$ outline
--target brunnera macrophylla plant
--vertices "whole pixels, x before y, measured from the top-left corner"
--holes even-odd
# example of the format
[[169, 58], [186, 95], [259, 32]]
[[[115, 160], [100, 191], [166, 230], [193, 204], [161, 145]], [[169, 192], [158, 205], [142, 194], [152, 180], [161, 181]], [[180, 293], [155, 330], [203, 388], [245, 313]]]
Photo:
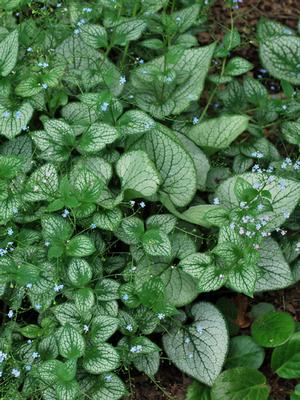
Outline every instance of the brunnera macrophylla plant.
[[[258, 25], [256, 40], [263, 68], [257, 76], [253, 72], [254, 64], [235, 54], [241, 44], [241, 36], [233, 24], [221, 41], [203, 46], [197, 40], [198, 32], [205, 31], [212, 1], [160, 1], [100, 0], [93, 2], [32, 2], [0, 1], [0, 277], [1, 314], [3, 319], [0, 335], [0, 356], [1, 396], [6, 399], [73, 399], [118, 400], [127, 393], [124, 378], [132, 366], [153, 378], [158, 370], [162, 350], [179, 369], [208, 386], [213, 386], [226, 361], [229, 338], [226, 317], [204, 294], [224, 288], [253, 297], [255, 293], [288, 287], [300, 278], [299, 206], [300, 193], [298, 149], [300, 144], [300, 95], [297, 87], [300, 83], [300, 39], [297, 32], [276, 22], [262, 19]], [[264, 85], [266, 76], [278, 79], [285, 95], [278, 97], [269, 94], [273, 89]], [[211, 393], [217, 393], [215, 400], [230, 400], [234, 397], [220, 397], [219, 384]], [[269, 140], [265, 133], [267, 127], [274, 127], [274, 141]], [[234, 1], [223, 4], [234, 11], [239, 5]], [[278, 146], [283, 140], [290, 150], [288, 155]], [[153, 339], [153, 333], [160, 334], [162, 342]]]

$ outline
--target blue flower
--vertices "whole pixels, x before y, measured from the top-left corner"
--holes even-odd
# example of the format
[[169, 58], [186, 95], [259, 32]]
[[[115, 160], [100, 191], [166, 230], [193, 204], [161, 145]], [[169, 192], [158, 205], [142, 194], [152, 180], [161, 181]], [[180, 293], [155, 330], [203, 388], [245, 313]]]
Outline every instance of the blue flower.
[[126, 79], [125, 76], [121, 76], [119, 80], [120, 85], [124, 85], [126, 83]]
[[101, 105], [101, 110], [104, 111], [104, 112], [108, 110], [109, 104], [108, 102], [103, 102]]
[[67, 218], [70, 213], [71, 212], [67, 209], [64, 209], [63, 213], [61, 214], [63, 218]]
[[281, 190], [287, 189], [286, 188], [286, 181], [284, 179], [280, 179], [280, 180], [278, 184]]
[[133, 346], [130, 348], [130, 352], [135, 353], [140, 353], [143, 349], [144, 348], [140, 345], [135, 345], [137, 346]]
[[128, 294], [124, 294], [123, 296], [122, 294], [122, 300], [124, 301], [128, 301], [129, 297]]
[[10, 236], [12, 236], [14, 233], [13, 229], [11, 227], [7, 229], [7, 234]]
[[9, 118], [10, 114], [10, 112], [8, 111], [4, 111], [2, 115], [4, 119], [5, 118]]
[[2, 248], [0, 248], [0, 257], [2, 257], [7, 254], [7, 250]]
[[57, 292], [58, 292], [64, 288], [64, 285], [62, 284], [57, 285], [57, 283], [53, 288], [54, 291]]
[[1, 363], [7, 359], [7, 354], [1, 351], [0, 352], [0, 363]]
[[11, 372], [12, 375], [16, 378], [20, 377], [20, 373], [21, 374], [19, 370], [15, 368], [13, 368]]
[[112, 382], [112, 376], [110, 375], [106, 375], [104, 378], [105, 382], [109, 382], [107, 383]]
[[85, 24], [86, 22], [86, 20], [84, 19], [80, 19], [77, 23], [78, 26], [81, 26]]

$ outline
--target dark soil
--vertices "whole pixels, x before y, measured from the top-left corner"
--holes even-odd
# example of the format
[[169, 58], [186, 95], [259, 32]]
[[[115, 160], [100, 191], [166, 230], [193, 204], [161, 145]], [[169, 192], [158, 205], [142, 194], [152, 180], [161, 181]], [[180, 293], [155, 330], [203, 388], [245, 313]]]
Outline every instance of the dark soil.
[[[243, 38], [243, 42], [247, 44], [239, 53], [260, 68], [255, 39], [256, 26], [259, 18], [263, 17], [274, 19], [295, 29], [300, 15], [300, 0], [244, 0], [235, 18], [235, 24]], [[190, 378], [183, 374], [167, 361], [163, 361], [159, 373], [155, 376], [155, 382], [151, 380], [145, 375], [132, 371], [133, 375], [127, 383], [132, 393], [125, 399], [130, 400], [184, 400], [188, 386], [191, 382]], [[243, 296], [236, 295], [235, 299], [239, 307], [238, 324], [246, 334], [251, 322], [248, 315], [251, 305], [264, 301], [272, 303], [278, 310], [287, 311], [293, 315], [296, 321], [300, 321], [300, 283], [289, 289], [269, 293], [251, 300]], [[199, 42], [204, 44], [220, 38], [230, 25], [230, 15], [224, 6], [224, 0], [217, 0], [213, 8], [209, 23], [214, 25], [214, 33], [200, 33]], [[295, 386], [300, 380], [283, 380], [274, 375], [270, 369], [270, 359], [271, 351], [267, 351], [265, 366], [261, 370], [267, 377], [268, 383], [271, 387], [271, 395], [273, 400], [288, 400]]]

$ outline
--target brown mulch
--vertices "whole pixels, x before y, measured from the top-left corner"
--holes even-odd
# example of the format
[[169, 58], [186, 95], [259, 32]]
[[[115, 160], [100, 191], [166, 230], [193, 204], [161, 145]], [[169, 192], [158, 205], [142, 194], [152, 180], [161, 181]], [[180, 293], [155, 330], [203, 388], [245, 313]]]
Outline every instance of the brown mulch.
[[[257, 48], [255, 41], [255, 33], [258, 20], [262, 17], [273, 19], [285, 24], [290, 27], [295, 29], [300, 15], [300, 0], [244, 0], [240, 7], [240, 10], [236, 14], [235, 24], [243, 38], [243, 42], [248, 44], [245, 48], [245, 55], [242, 49], [238, 52], [259, 67], [258, 63]], [[157, 385], [144, 375], [136, 373], [136, 376], [131, 377], [132, 394], [125, 399], [128, 400], [184, 400], [185, 398], [187, 387], [191, 383], [191, 379], [183, 374], [172, 365], [166, 361], [162, 363], [160, 370], [155, 378]], [[247, 333], [247, 322], [249, 318], [247, 314], [253, 304], [260, 302], [271, 302], [278, 310], [290, 312], [294, 317], [296, 321], [300, 321], [300, 283], [292, 288], [269, 293], [260, 297], [256, 297], [254, 301], [249, 301], [237, 296], [236, 298], [240, 308], [239, 319], [240, 328], [245, 328], [245, 333]], [[295, 386], [300, 380], [284, 380], [277, 377], [270, 369], [270, 362], [271, 350], [267, 352], [265, 367], [262, 368], [263, 373], [267, 376], [268, 383], [271, 387], [271, 395], [273, 400], [288, 400]], [[224, 0], [216, 0], [210, 20], [215, 25], [214, 36], [214, 40], [221, 38], [230, 25], [230, 15], [224, 6]], [[201, 44], [211, 42], [212, 38], [211, 33], [200, 33], [199, 40]]]

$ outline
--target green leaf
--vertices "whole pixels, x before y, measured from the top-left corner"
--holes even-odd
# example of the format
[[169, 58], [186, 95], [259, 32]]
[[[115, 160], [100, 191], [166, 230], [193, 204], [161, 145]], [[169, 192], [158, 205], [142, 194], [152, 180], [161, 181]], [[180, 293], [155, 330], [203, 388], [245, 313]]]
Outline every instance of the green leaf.
[[158, 351], [148, 354], [144, 355], [144, 354], [137, 355], [134, 360], [133, 363], [136, 369], [141, 372], [144, 372], [146, 375], [154, 377], [154, 375], [158, 372], [160, 360], [160, 356]]
[[77, 358], [81, 357], [84, 353], [85, 349], [85, 342], [83, 337], [75, 328], [70, 325], [66, 324], [62, 329], [60, 333], [58, 342], [59, 350], [60, 355], [66, 358], [70, 359]]
[[211, 394], [212, 396], [212, 400], [267, 400], [270, 390], [269, 386], [267, 385], [265, 376], [260, 372], [254, 369], [243, 367], [231, 369], [224, 372], [218, 377], [213, 386]]
[[237, 199], [241, 201], [250, 202], [255, 199], [258, 193], [249, 182], [244, 179], [240, 177], [237, 177], [234, 187], [234, 192]]
[[90, 337], [93, 342], [95, 345], [99, 343], [103, 342], [110, 338], [116, 331], [118, 327], [119, 323], [118, 319], [114, 317], [106, 315], [97, 315], [92, 321], [92, 323], [90, 331]]
[[90, 313], [87, 313], [84, 315], [81, 314], [74, 303], [69, 302], [65, 302], [60, 305], [55, 307], [54, 312], [55, 316], [62, 325], [69, 324], [79, 331], [83, 330], [82, 329], [82, 325], [92, 317]]
[[188, 204], [194, 196], [196, 189], [196, 173], [192, 158], [190, 156], [176, 139], [171, 131], [165, 127], [157, 124], [157, 128], [145, 133], [133, 146], [134, 149], [140, 149], [144, 150], [155, 164], [157, 170], [160, 173], [161, 179], [160, 191], [169, 195], [171, 201], [178, 207], [182, 207]]
[[83, 360], [83, 368], [88, 372], [92, 374], [99, 374], [110, 371], [114, 370], [118, 367], [119, 363], [119, 356], [117, 352], [114, 347], [106, 343], [98, 343], [96, 346], [88, 348], [85, 353]]
[[[119, 84], [120, 74], [115, 65], [106, 58], [102, 53], [97, 51], [91, 47], [87, 46], [85, 42], [77, 35], [73, 35], [66, 38], [56, 49], [56, 61], [57, 65], [66, 65], [66, 69], [63, 78], [67, 86], [75, 88], [74, 86], [78, 87], [78, 84], [87, 91], [95, 87], [96, 86], [111, 90], [114, 95], [119, 95], [122, 90], [122, 85]], [[87, 116], [89, 113], [89, 108], [87, 108]]]
[[97, 297], [98, 301], [110, 301], [112, 300], [119, 299], [119, 296], [118, 292], [120, 284], [114, 280], [110, 279], [103, 279], [99, 281], [98, 281], [96, 285], [95, 290]]
[[72, 169], [70, 173], [70, 182], [76, 192], [76, 196], [80, 202], [93, 203], [99, 200], [100, 195], [103, 188], [103, 183], [94, 172], [88, 170], [85, 165], [79, 162], [79, 163], [75, 165]]
[[122, 220], [122, 211], [118, 208], [114, 208], [110, 210], [102, 210], [98, 212], [93, 215], [93, 223], [95, 223], [97, 227], [104, 230], [113, 231], [117, 230]]
[[70, 382], [59, 382], [55, 384], [55, 391], [57, 398], [57, 400], [75, 400], [80, 392], [80, 388], [78, 382], [76, 381], [72, 381]]
[[28, 324], [21, 328], [20, 329], [21, 334], [26, 337], [29, 338], [35, 338], [41, 335], [42, 333], [42, 329], [37, 325], [32, 324]]
[[283, 312], [279, 312], [273, 311], [265, 314], [257, 318], [253, 323], [251, 327], [251, 332], [254, 340], [260, 345], [264, 347], [275, 347], [279, 346], [287, 341], [295, 331], [295, 322], [290, 314]]
[[145, 152], [137, 150], [129, 152], [123, 155], [117, 163], [116, 168], [117, 173], [121, 180], [123, 190], [133, 190], [138, 193], [144, 196], [149, 196], [153, 195], [157, 191], [160, 180], [157, 172], [153, 164], [150, 160]]
[[[255, 291], [259, 292], [263, 291], [272, 290], [276, 290], [287, 287], [293, 284], [293, 276], [289, 265], [286, 261], [278, 244], [274, 239], [268, 238], [262, 244], [259, 250], [260, 258], [258, 261], [258, 266], [261, 271], [261, 273], [257, 280], [255, 287]], [[269, 255], [272, 254], [272, 257]]]
[[141, 19], [131, 19], [133, 20], [129, 20], [122, 22], [118, 25], [116, 27], [113, 31], [111, 35], [111, 39], [112, 41], [111, 45], [119, 45], [124, 46], [129, 42], [138, 39], [146, 28], [146, 26], [145, 22]]
[[230, 51], [235, 48], [239, 46], [241, 42], [241, 38], [239, 33], [237, 29], [234, 27], [224, 35], [223, 42], [217, 47], [215, 52], [214, 55], [216, 57], [226, 57], [228, 56]]
[[219, 117], [207, 120], [196, 125], [192, 127], [188, 133], [188, 137], [192, 140], [199, 146], [210, 151], [214, 151], [227, 148], [241, 133], [247, 129], [248, 123], [248, 117], [240, 115], [234, 115], [230, 116], [224, 115]]
[[140, 44], [144, 47], [155, 50], [159, 50], [164, 48], [164, 44], [161, 40], [157, 39], [153, 38], [155, 39], [150, 39], [140, 42]]
[[81, 37], [84, 43], [96, 49], [104, 47], [107, 47], [108, 42], [107, 38], [107, 34], [105, 28], [99, 25], [91, 24], [86, 24], [81, 27]]
[[33, 109], [30, 103], [24, 102], [16, 111], [9, 110], [2, 104], [0, 104], [0, 134], [4, 136], [9, 139], [13, 139], [17, 135], [24, 129], [25, 129], [33, 114]]
[[300, 60], [300, 38], [292, 36], [275, 36], [262, 42], [259, 49], [261, 60], [264, 66], [269, 72], [273, 76], [278, 79], [283, 79], [292, 84], [299, 85], [300, 83], [300, 72], [299, 68]]
[[63, 241], [68, 239], [71, 235], [73, 230], [69, 222], [63, 218], [58, 216], [53, 215], [50, 215], [42, 217], [41, 222], [42, 228], [42, 232], [44, 239], [49, 241], [56, 240]]
[[162, 230], [167, 234], [172, 232], [175, 227], [177, 221], [175, 217], [171, 214], [154, 214], [149, 217], [146, 222], [148, 230], [150, 228], [158, 228]]
[[191, 276], [177, 267], [171, 267], [166, 269], [161, 275], [161, 278], [164, 283], [166, 290], [167, 298], [168, 302], [177, 307], [181, 307], [190, 303], [198, 296], [197, 281]]
[[259, 369], [263, 363], [265, 355], [264, 350], [254, 342], [254, 340], [249, 336], [236, 336], [230, 340], [229, 349], [225, 365], [226, 369], [238, 367], [246, 367], [250, 368]]
[[23, 161], [21, 157], [5, 155], [5, 156], [0, 155], [0, 179], [2, 179], [9, 180], [13, 178], [19, 173], [20, 173], [24, 165]]
[[201, 190], [205, 188], [207, 176], [208, 170], [209, 172], [210, 166], [209, 161], [204, 152], [190, 140], [184, 135], [180, 133], [175, 131], [174, 133], [186, 151], [192, 158], [194, 162], [194, 165], [196, 172], [197, 188]]
[[210, 388], [196, 381], [194, 381], [188, 386], [185, 400], [211, 400], [211, 393], [210, 395], [211, 390]]
[[16, 30], [8, 34], [6, 38], [0, 42], [0, 72], [1, 76], [5, 77], [6, 76], [12, 71], [15, 66], [17, 60], [18, 48], [18, 31]]
[[127, 136], [127, 135], [140, 134], [152, 129], [155, 125], [155, 121], [145, 113], [139, 110], [130, 110], [125, 112], [117, 122], [117, 127], [121, 134]]
[[[24, 165], [23, 166], [24, 173], [30, 170], [32, 166], [32, 143], [31, 139], [27, 136], [20, 136], [18, 137], [7, 141], [1, 145], [0, 149], [0, 153], [4, 156], [16, 156], [23, 161]], [[12, 168], [12, 173], [14, 170]]]
[[116, 128], [105, 123], [98, 122], [91, 125], [83, 134], [80, 139], [78, 147], [80, 152], [85, 153], [83, 154], [97, 153], [106, 147], [106, 145], [113, 143], [118, 137], [118, 132]]
[[76, 287], [82, 287], [88, 284], [92, 278], [92, 270], [89, 264], [85, 260], [78, 258], [80, 259], [72, 259], [69, 265], [67, 272], [67, 276], [72, 285]]
[[189, 29], [196, 21], [198, 17], [200, 9], [199, 5], [198, 4], [194, 4], [194, 5], [182, 9], [182, 10], [175, 12], [171, 14], [171, 17], [175, 24], [176, 28], [175, 28], [178, 32], [182, 33]]
[[281, 129], [283, 136], [287, 142], [300, 146], [300, 120], [296, 121], [289, 121], [285, 122], [281, 125]]
[[[166, 116], [172, 114], [178, 114], [185, 110], [192, 101], [196, 101], [199, 97], [203, 89], [205, 77], [208, 71], [215, 44], [199, 48], [184, 50], [178, 45], [178, 59], [172, 66], [172, 74], [184, 76], [184, 78], [177, 83], [177, 79], [172, 77], [170, 84], [173, 87], [169, 90], [165, 82], [165, 65], [167, 61], [164, 56], [160, 57], [141, 66], [135, 70], [131, 76], [131, 81], [135, 94], [135, 100], [138, 107], [156, 117], [161, 119]], [[157, 76], [162, 78], [158, 84], [158, 88], [161, 98], [157, 98], [156, 83]], [[148, 91], [144, 92], [146, 86]]]
[[217, 290], [224, 285], [224, 277], [222, 273], [223, 271], [214, 264], [210, 256], [203, 253], [196, 253], [190, 255], [186, 257], [180, 261], [179, 266], [184, 271], [196, 279], [198, 283], [198, 288], [200, 292], [207, 292]]
[[225, 75], [234, 76], [242, 75], [243, 74], [247, 72], [253, 68], [253, 64], [241, 57], [233, 57], [227, 64], [224, 71]]
[[17, 264], [13, 261], [7, 260], [8, 259], [3, 259], [0, 264], [1, 265], [0, 280], [1, 283], [10, 282], [15, 281], [18, 285], [22, 286], [28, 283], [33, 283], [38, 282], [41, 274], [41, 269], [37, 266], [23, 261], [21, 265]]
[[65, 161], [68, 159], [72, 149], [75, 144], [75, 134], [73, 130], [69, 125], [62, 121], [53, 119], [47, 121], [44, 125], [46, 131], [37, 131], [33, 132], [32, 137], [33, 141], [41, 152], [40, 156], [44, 159], [55, 162], [60, 162]]
[[[203, 302], [194, 305], [190, 311], [195, 320], [191, 325], [178, 328], [173, 327], [171, 331], [163, 336], [163, 340], [164, 348], [168, 356], [175, 365], [182, 371], [200, 381], [210, 386], [214, 382], [221, 371], [227, 351], [228, 343], [228, 336], [226, 324], [220, 312], [213, 305]], [[215, 400], [222, 400], [220, 397]]]
[[58, 190], [58, 175], [55, 167], [51, 164], [46, 164], [41, 167], [35, 170], [28, 180], [25, 187], [25, 191], [24, 200], [32, 202], [45, 200], [49, 201], [53, 199], [55, 195]]
[[84, 288], [81, 288], [74, 293], [74, 301], [77, 308], [81, 313], [85, 313], [92, 309], [95, 303], [95, 298], [94, 293], [92, 289], [88, 287]]
[[120, 285], [119, 292], [119, 296], [125, 305], [129, 308], [135, 308], [139, 306], [141, 302], [137, 295], [137, 293], [133, 283], [126, 283], [122, 285]]
[[221, 226], [228, 222], [228, 219], [226, 218], [227, 212], [222, 206], [206, 204], [202, 204], [195, 206], [190, 207], [182, 213], [177, 212], [172, 206], [170, 209], [170, 203], [165, 199], [161, 199], [166, 208], [175, 215], [179, 218], [191, 223], [206, 227], [210, 227], [215, 225], [217, 226]]
[[295, 332], [290, 338], [287, 342], [280, 346], [275, 349], [272, 354], [271, 363], [272, 370], [280, 377], [286, 379], [296, 379], [300, 378], [300, 332]]
[[251, 104], [258, 105], [262, 102], [267, 100], [268, 95], [268, 91], [267, 90], [263, 84], [257, 80], [251, 77], [245, 75], [243, 83], [243, 87], [245, 94], [246, 98]]
[[111, 178], [112, 176], [112, 167], [109, 162], [106, 161], [102, 158], [94, 156], [90, 156], [92, 157], [86, 157], [82, 158], [78, 161], [77, 165], [81, 165], [83, 169], [86, 169], [91, 172], [95, 174], [98, 178], [107, 184]]
[[271, 311], [275, 311], [275, 308], [273, 304], [264, 302], [260, 302], [260, 303], [253, 305], [249, 314], [249, 316], [253, 319], [255, 319]]
[[[246, 173], [239, 176], [247, 181], [252, 185], [256, 182], [260, 182], [264, 184], [264, 190], [271, 192], [271, 203], [274, 210], [270, 213], [269, 213], [271, 220], [264, 229], [271, 230], [282, 225], [286, 218], [284, 215], [283, 210], [288, 213], [291, 213], [294, 209], [300, 198], [300, 184], [294, 180], [277, 177], [272, 178], [272, 182], [268, 181], [269, 176], [263, 173]], [[239, 201], [235, 195], [234, 188], [238, 176], [228, 178], [225, 182], [220, 184], [216, 192], [216, 198], [217, 196], [223, 206], [228, 209], [232, 209], [239, 206]]]
[[295, 32], [290, 28], [282, 24], [275, 20], [262, 17], [259, 21], [257, 29], [257, 33], [259, 41], [263, 42], [264, 41], [271, 38], [273, 36], [285, 36], [295, 35]]
[[91, 390], [92, 398], [95, 400], [118, 400], [126, 394], [126, 390], [125, 386], [118, 376], [114, 374], [110, 373], [108, 374], [104, 374], [99, 376], [95, 379], [95, 383]]
[[156, 228], [152, 228], [147, 230], [144, 234], [142, 238], [142, 243], [145, 250], [147, 254], [154, 256], [171, 256], [171, 244], [167, 235], [165, 232]]
[[165, 306], [166, 301], [165, 288], [163, 281], [160, 277], [152, 277], [143, 284], [141, 289], [138, 294], [139, 299], [143, 305], [155, 311], [161, 311]]
[[36, 95], [41, 92], [43, 88], [41, 82], [41, 76], [37, 75], [32, 75], [22, 80], [17, 86], [15, 90], [16, 94], [21, 97], [31, 97]]
[[57, 342], [54, 336], [49, 336], [42, 339], [41, 340], [38, 345], [38, 352], [40, 353], [41, 359], [46, 360], [54, 359], [54, 358], [58, 357], [59, 353], [58, 349]]
[[92, 240], [87, 236], [82, 234], [73, 238], [67, 243], [66, 248], [66, 252], [68, 256], [77, 257], [85, 257], [90, 255], [96, 251], [96, 249]]
[[124, 242], [128, 244], [138, 244], [141, 240], [144, 233], [144, 226], [143, 221], [136, 217], [132, 216], [122, 220], [120, 227], [116, 233], [117, 236]]

